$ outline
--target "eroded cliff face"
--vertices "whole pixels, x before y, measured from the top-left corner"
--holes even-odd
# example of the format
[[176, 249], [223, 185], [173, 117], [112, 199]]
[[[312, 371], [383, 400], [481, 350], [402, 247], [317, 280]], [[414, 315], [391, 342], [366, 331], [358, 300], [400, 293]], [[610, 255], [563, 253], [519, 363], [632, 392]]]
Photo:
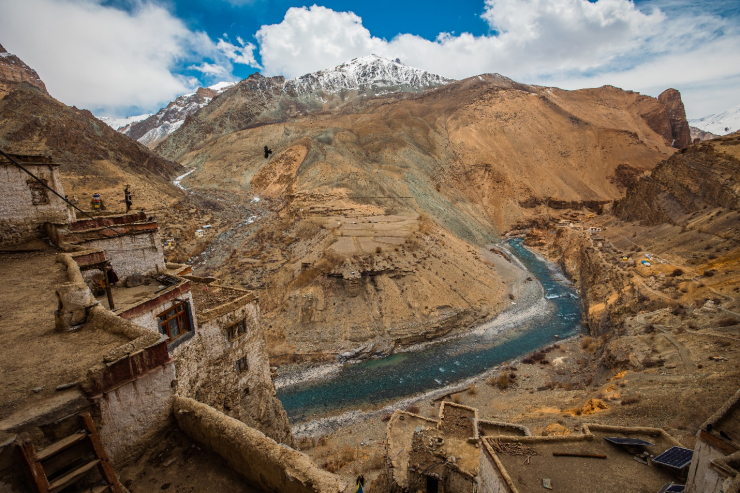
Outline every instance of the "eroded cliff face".
[[690, 128], [686, 118], [685, 110], [680, 93], [677, 89], [670, 88], [659, 95], [658, 101], [666, 107], [669, 114], [669, 120], [672, 142], [672, 146], [679, 149], [685, 148], [692, 143], [691, 139]]
[[[736, 185], [740, 179], [740, 135], [732, 135], [708, 142], [695, 144], [659, 164], [650, 175], [634, 180], [628, 188], [626, 197], [616, 202], [613, 211], [567, 227], [550, 222], [528, 232], [527, 244], [540, 249], [559, 264], [580, 290], [591, 335], [618, 334], [626, 317], [640, 312], [667, 308], [680, 314], [687, 303], [700, 302], [699, 306], [728, 284], [735, 286], [738, 240], [740, 236], [740, 188]], [[713, 279], [718, 266], [722, 266], [723, 279]]]
[[626, 197], [616, 202], [614, 210], [617, 217], [628, 222], [638, 220], [648, 225], [680, 222], [686, 214], [694, 213], [709, 207], [719, 207], [732, 210], [740, 209], [740, 199], [738, 195], [738, 182], [740, 178], [740, 160], [733, 154], [740, 140], [740, 135], [734, 134], [710, 142], [695, 144], [659, 164], [651, 174], [640, 179], [627, 192]]

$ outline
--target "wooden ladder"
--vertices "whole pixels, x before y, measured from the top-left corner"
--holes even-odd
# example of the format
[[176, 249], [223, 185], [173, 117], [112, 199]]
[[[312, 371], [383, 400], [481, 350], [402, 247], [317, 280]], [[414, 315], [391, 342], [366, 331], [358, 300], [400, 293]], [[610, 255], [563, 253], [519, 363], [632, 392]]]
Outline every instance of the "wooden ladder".
[[92, 470], [97, 467], [101, 475], [107, 484], [93, 487], [90, 493], [124, 493], [120, 483], [109, 461], [93, 421], [89, 413], [79, 414], [83, 429], [37, 452], [31, 440], [26, 440], [20, 443], [20, 450], [24, 460], [24, 464], [32, 489], [36, 493], [56, 493], [85, 477]]

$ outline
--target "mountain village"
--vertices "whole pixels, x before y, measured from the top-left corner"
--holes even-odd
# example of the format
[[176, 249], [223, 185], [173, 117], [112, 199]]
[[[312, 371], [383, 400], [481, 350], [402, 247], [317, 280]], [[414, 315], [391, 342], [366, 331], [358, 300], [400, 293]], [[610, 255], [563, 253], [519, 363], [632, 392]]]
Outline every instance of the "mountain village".
[[[54, 101], [33, 69], [0, 47], [0, 347], [0, 492], [122, 491], [367, 492], [521, 493], [539, 491], [740, 493], [740, 190], [740, 132], [717, 135], [719, 116], [707, 128], [690, 128], [678, 90], [668, 89], [656, 99], [609, 86], [575, 92], [521, 84], [495, 73], [455, 81], [373, 55], [293, 79], [255, 75], [235, 84], [219, 84], [181, 97], [156, 114], [118, 124]], [[314, 371], [402, 358], [415, 348], [464, 337], [472, 329], [511, 314], [544, 318], [552, 300], [506, 244], [517, 240], [566, 277], [583, 306], [572, 336], [551, 336], [534, 350], [520, 351], [463, 382], [420, 393], [409, 387], [407, 400], [371, 400], [354, 421], [338, 422], [334, 412], [295, 415], [279, 397], [295, 378]]]

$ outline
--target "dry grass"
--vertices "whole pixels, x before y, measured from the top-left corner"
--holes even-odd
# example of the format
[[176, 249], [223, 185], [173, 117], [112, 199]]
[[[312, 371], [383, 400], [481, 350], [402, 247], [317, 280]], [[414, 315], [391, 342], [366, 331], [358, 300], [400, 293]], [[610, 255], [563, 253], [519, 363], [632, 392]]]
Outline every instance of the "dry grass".
[[415, 405], [411, 405], [406, 408], [407, 413], [408, 412], [414, 414], [419, 414], [420, 410], [419, 406]]
[[302, 240], [308, 240], [313, 238], [321, 232], [322, 228], [319, 224], [314, 223], [310, 221], [303, 221], [299, 223], [295, 230], [295, 236]]
[[630, 396], [622, 399], [621, 404], [622, 405], [630, 405], [638, 403], [641, 399], [641, 395], [633, 395], [635, 396]]
[[356, 460], [357, 456], [357, 450], [349, 445], [344, 445], [340, 449], [329, 454], [326, 461], [322, 466], [322, 468], [332, 473], [335, 473]]

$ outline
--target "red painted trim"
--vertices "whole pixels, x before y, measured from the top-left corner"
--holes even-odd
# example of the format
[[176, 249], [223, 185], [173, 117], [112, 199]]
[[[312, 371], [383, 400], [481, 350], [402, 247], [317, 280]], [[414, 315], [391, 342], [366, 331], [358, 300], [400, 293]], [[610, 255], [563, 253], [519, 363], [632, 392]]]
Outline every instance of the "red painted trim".
[[86, 391], [89, 396], [98, 396], [142, 377], [154, 370], [167, 364], [172, 361], [167, 348], [167, 341], [162, 342], [109, 364], [105, 369], [91, 378], [92, 382]]
[[183, 294], [191, 291], [190, 281], [186, 280], [184, 283], [173, 288], [169, 291], [164, 292], [155, 298], [148, 300], [125, 311], [118, 314], [119, 317], [126, 319], [130, 319], [147, 312], [151, 311], [155, 308], [164, 304]]
[[91, 265], [98, 264], [106, 260], [104, 251], [99, 251], [75, 256], [72, 257], [78, 265], [80, 267], [85, 267]]
[[101, 228], [101, 227], [134, 223], [145, 222], [147, 218], [146, 214], [143, 211], [138, 213], [130, 214], [119, 216], [104, 216], [94, 219], [85, 219], [76, 221], [70, 224], [70, 228], [72, 231], [76, 231]]

